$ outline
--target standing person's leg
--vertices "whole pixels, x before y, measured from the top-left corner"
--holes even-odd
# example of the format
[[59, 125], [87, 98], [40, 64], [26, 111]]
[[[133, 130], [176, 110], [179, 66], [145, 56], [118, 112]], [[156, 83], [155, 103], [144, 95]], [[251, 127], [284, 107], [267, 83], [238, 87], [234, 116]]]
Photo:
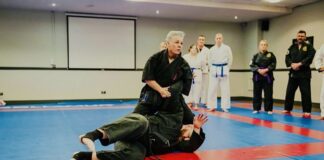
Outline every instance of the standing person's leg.
[[284, 111], [283, 112], [287, 114], [291, 114], [290, 113], [293, 108], [295, 93], [298, 87], [299, 81], [298, 83], [298, 79], [293, 78], [289, 78], [286, 92], [285, 101]]
[[229, 79], [229, 75], [226, 76], [218, 79], [220, 79], [221, 96], [221, 107], [224, 112], [228, 112], [228, 108], [229, 110], [231, 106], [230, 101], [231, 103], [230, 94], [230, 88]]
[[320, 102], [321, 116], [321, 120], [324, 120], [324, 77], [323, 75], [322, 84], [322, 85], [320, 97]]
[[209, 85], [208, 94], [208, 98], [207, 107], [210, 111], [214, 111], [217, 106], [217, 93], [219, 78], [214, 77], [210, 76]]
[[195, 107], [194, 106], [195, 101], [194, 97], [195, 93], [194, 89], [196, 85], [196, 81], [195, 84], [192, 84], [190, 91], [188, 96], [184, 95], [183, 96], [185, 101], [189, 108]]
[[200, 94], [201, 100], [200, 102], [205, 105], [206, 105], [206, 104], [208, 100], [209, 80], [210, 82], [209, 74], [207, 73], [203, 73], [202, 76], [202, 86]]
[[273, 108], [273, 82], [269, 83], [267, 81], [263, 81], [264, 95], [264, 106], [265, 110], [268, 114], [272, 114]]
[[258, 81], [253, 81], [253, 112], [254, 114], [259, 112], [261, 110], [262, 100], [262, 81], [260, 80]]
[[194, 109], [197, 109], [199, 102], [202, 85], [201, 80], [199, 80], [201, 81], [197, 80], [194, 85], [193, 92], [195, 93], [193, 93]]
[[299, 84], [300, 88], [302, 101], [302, 106], [304, 114], [303, 117], [306, 118], [310, 118], [311, 109], [312, 109], [311, 92], [311, 87], [310, 82], [311, 84], [311, 79], [305, 78], [304, 78], [300, 80], [300, 86]]

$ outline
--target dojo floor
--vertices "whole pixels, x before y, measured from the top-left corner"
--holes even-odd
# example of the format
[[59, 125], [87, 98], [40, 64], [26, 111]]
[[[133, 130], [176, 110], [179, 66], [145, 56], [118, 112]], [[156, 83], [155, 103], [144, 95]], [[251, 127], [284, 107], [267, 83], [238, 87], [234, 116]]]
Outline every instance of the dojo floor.
[[[313, 113], [312, 119], [303, 119], [299, 110], [294, 110], [293, 116], [282, 115], [280, 111], [281, 107], [275, 107], [275, 111], [273, 115], [268, 115], [262, 112], [258, 114], [252, 114], [251, 104], [246, 102], [233, 101], [230, 113], [225, 113], [217, 111], [212, 113], [208, 112], [209, 120], [204, 127], [206, 134], [206, 140], [199, 150], [192, 154], [176, 153], [158, 156], [162, 160], [251, 160], [256, 159], [279, 160], [324, 160], [324, 121], [318, 120], [319, 116], [318, 112]], [[9, 105], [4, 107], [0, 107], [0, 160], [68, 160], [74, 152], [87, 149], [77, 141], [79, 135], [96, 128], [105, 123], [110, 122], [132, 111], [137, 101], [78, 101], [27, 105]], [[96, 143], [97, 150], [106, 149], [112, 149], [112, 145], [105, 148]], [[203, 108], [197, 112], [206, 112]]]

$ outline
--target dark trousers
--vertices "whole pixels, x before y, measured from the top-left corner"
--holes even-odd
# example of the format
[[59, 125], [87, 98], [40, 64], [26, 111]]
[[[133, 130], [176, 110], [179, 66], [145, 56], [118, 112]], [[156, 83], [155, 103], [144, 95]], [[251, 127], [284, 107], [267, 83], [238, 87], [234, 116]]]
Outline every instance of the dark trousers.
[[140, 142], [134, 141], [119, 141], [115, 143], [114, 151], [99, 151], [97, 152], [97, 156], [99, 160], [143, 160], [145, 159], [146, 149]]
[[109, 124], [103, 126], [99, 128], [105, 132], [108, 136], [110, 143], [115, 143], [115, 151], [97, 151], [97, 157], [101, 160], [144, 160], [146, 153], [146, 148], [142, 142], [145, 138], [148, 131], [149, 123], [146, 117], [136, 113], [132, 113]]
[[291, 111], [293, 108], [295, 93], [298, 87], [300, 88], [301, 95], [302, 101], [302, 106], [303, 112], [305, 112], [310, 113], [312, 108], [311, 93], [311, 88], [310, 84], [311, 80], [310, 78], [289, 78], [288, 84], [286, 92], [285, 103], [285, 110]]
[[264, 92], [264, 110], [267, 111], [272, 111], [273, 109], [273, 82], [269, 83], [267, 79], [261, 79], [257, 81], [253, 81], [253, 110], [257, 111], [261, 110], [262, 100], [262, 89]]

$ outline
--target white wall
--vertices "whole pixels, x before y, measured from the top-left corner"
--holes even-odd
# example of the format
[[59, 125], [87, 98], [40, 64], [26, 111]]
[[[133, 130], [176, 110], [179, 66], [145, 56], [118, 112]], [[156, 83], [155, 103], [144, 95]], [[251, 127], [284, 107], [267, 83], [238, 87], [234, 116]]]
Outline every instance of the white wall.
[[[2, 70], [1, 73], [0, 83], [1, 92], [4, 92], [4, 98], [8, 100], [60, 100], [67, 99], [65, 100], [76, 99], [116, 99], [123, 98], [128, 99], [138, 97], [140, 90], [143, 85], [141, 82], [141, 71], [122, 71], [124, 72], [116, 71], [67, 71], [55, 70], [51, 71], [43, 70], [29, 70], [25, 71], [15, 70], [14, 71], [8, 70]], [[101, 91], [106, 91], [106, 94], [101, 94]]]
[[51, 63], [55, 63], [57, 67], [67, 67], [67, 40], [65, 15], [62, 13], [56, 13], [54, 14], [50, 12], [19, 10], [11, 10], [1, 9], [0, 14], [0, 66], [17, 67], [50, 67]]
[[[3, 98], [7, 100], [53, 100], [60, 99], [98, 99], [121, 98], [138, 98], [140, 89], [143, 85], [140, 80], [142, 71], [82, 71], [60, 70], [6, 70], [4, 69], [0, 71], [0, 92], [4, 93]], [[0, 10], [0, 67], [50, 67], [51, 63], [55, 63], [57, 68], [63, 68], [67, 67], [67, 52], [66, 19], [64, 13], [55, 13], [40, 11], [16, 10]], [[225, 38], [225, 42], [232, 47], [234, 58], [233, 68], [242, 68], [240, 61], [243, 57], [240, 51], [242, 47], [242, 33], [240, 25], [234, 23], [208, 22], [145, 18], [138, 18], [137, 23], [137, 39], [136, 49], [137, 55], [136, 59], [137, 63], [137, 68], [142, 68], [149, 57], [159, 50], [159, 43], [164, 40], [166, 35], [169, 30], [183, 30], [186, 34], [183, 52], [185, 53], [190, 44], [195, 43], [198, 35], [203, 34], [207, 36], [207, 43], [214, 44], [214, 35], [218, 32], [222, 32]], [[234, 89], [232, 92], [233, 96], [240, 95], [243, 90], [238, 90]], [[232, 75], [233, 79], [240, 78], [240, 75]], [[103, 95], [99, 92], [106, 90], [107, 94]]]
[[[178, 20], [147, 18], [138, 17], [137, 24], [137, 42], [136, 47], [137, 57], [137, 67], [142, 69], [149, 56], [158, 51], [159, 43], [164, 40], [166, 33], [170, 30], [182, 30], [186, 32], [184, 48], [183, 52], [185, 52], [189, 45], [195, 42], [198, 35], [202, 34], [207, 35], [207, 44], [213, 44], [215, 33], [222, 32], [225, 39], [225, 43], [232, 47], [234, 56], [233, 69], [249, 69], [248, 64], [253, 54], [256, 53], [258, 41], [262, 38], [268, 40], [270, 45], [269, 50], [274, 52], [278, 61], [278, 68], [286, 68], [284, 64], [284, 58], [288, 47], [299, 29], [303, 29], [307, 31], [307, 35], [314, 36], [315, 48], [318, 48], [324, 41], [324, 34], [323, 30], [324, 22], [322, 15], [324, 15], [324, 0], [313, 4], [296, 8], [292, 14], [276, 18], [270, 20], [270, 27], [269, 31], [261, 32], [257, 21], [249, 22], [245, 25], [233, 23], [191, 21], [187, 20]], [[141, 71], [82, 71], [60, 70], [0, 70], [0, 92], [4, 93], [3, 98], [7, 100], [35, 100], [68, 99], [98, 99], [121, 98], [138, 98], [140, 89], [144, 85], [140, 82], [141, 76]], [[0, 12], [0, 57], [6, 57], [5, 60], [0, 58], [0, 66], [12, 66], [33, 67], [33, 64], [37, 64], [42, 67], [50, 67], [50, 64], [53, 60], [57, 67], [67, 67], [67, 61], [66, 22], [64, 13], [54, 13], [39, 11], [15, 10], [2, 10]], [[231, 95], [251, 97], [252, 92], [251, 72], [231, 72]], [[275, 71], [274, 98], [279, 99], [284, 99], [288, 76], [288, 71]], [[313, 71], [312, 86], [312, 96], [313, 102], [319, 102], [319, 95], [322, 77], [315, 71]], [[22, 56], [26, 57], [22, 61], [11, 63], [18, 56]], [[296, 100], [300, 100], [300, 94], [296, 91]], [[107, 94], [103, 95], [99, 92], [106, 90]]]

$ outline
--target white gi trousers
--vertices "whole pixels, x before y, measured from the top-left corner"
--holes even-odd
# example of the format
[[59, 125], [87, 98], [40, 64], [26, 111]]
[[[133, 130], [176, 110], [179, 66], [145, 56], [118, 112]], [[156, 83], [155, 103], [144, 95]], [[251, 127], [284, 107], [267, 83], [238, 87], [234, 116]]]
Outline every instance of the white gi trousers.
[[208, 95], [208, 99], [207, 106], [209, 108], [217, 108], [217, 94], [218, 88], [220, 88], [221, 98], [221, 108], [224, 109], [229, 109], [230, 107], [230, 91], [229, 74], [229, 70], [227, 66], [224, 66], [222, 73], [224, 74], [221, 74], [220, 67], [218, 67], [212, 66], [210, 72]]
[[193, 72], [194, 77], [193, 80], [190, 92], [188, 96], [184, 96], [185, 100], [186, 103], [190, 103], [199, 104], [200, 97], [202, 86], [202, 73], [201, 69], [194, 69]]
[[324, 74], [322, 80], [322, 85], [320, 97], [320, 105], [321, 113], [321, 117], [324, 117]]
[[203, 104], [206, 104], [207, 102], [208, 93], [209, 83], [209, 76], [208, 71], [207, 73], [203, 73], [202, 75], [202, 79], [201, 94], [200, 92], [201, 96], [201, 101], [199, 101]]

